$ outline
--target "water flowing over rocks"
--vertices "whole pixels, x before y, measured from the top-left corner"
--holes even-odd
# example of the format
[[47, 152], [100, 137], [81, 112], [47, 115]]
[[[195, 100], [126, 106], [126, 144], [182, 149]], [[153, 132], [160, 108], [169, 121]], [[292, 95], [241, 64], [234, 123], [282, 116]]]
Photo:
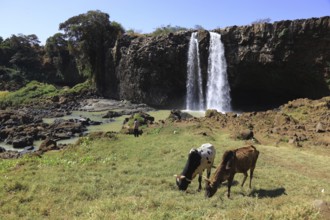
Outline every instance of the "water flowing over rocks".
[[92, 112], [110, 110], [114, 110], [123, 109], [120, 111], [116, 111], [118, 114], [123, 115], [128, 115], [133, 113], [151, 111], [156, 110], [153, 108], [148, 106], [148, 105], [141, 103], [140, 104], [134, 103], [130, 102], [132, 101], [122, 100], [121, 101], [110, 99], [96, 98], [92, 98], [90, 99], [85, 99], [80, 102], [80, 107], [76, 109], [82, 111], [88, 111]]
[[[42, 118], [55, 118], [70, 115], [72, 110], [89, 111], [93, 112], [108, 111], [105, 117], [111, 117], [123, 115], [130, 115], [137, 113], [156, 110], [144, 104], [137, 104], [124, 100], [120, 101], [116, 100], [111, 100], [93, 97], [88, 97], [84, 100], [78, 95], [76, 99], [70, 99], [74, 97], [62, 97], [54, 98], [38, 105], [27, 105], [17, 109], [12, 109], [0, 110], [0, 143], [3, 142], [7, 145], [11, 145], [13, 148], [21, 151], [7, 150], [3, 147], [0, 147], [0, 158], [8, 159], [9, 158], [17, 158], [27, 153], [32, 153], [36, 151], [38, 155], [49, 150], [58, 150], [65, 146], [58, 145], [57, 141], [86, 135], [88, 126], [95, 125], [99, 125], [101, 122], [90, 120], [92, 119], [81, 116], [77, 118], [67, 119], [58, 118], [49, 124], [44, 122]], [[34, 149], [34, 141], [43, 140], [38, 150]], [[67, 100], [59, 106], [60, 100]], [[72, 103], [69, 105], [64, 103]]]
[[[213, 31], [221, 34], [221, 39], [224, 44], [228, 78], [230, 87], [233, 107], [244, 111], [257, 109], [254, 105], [269, 105], [263, 108], [269, 109], [296, 98], [305, 97], [314, 99], [329, 95], [330, 65], [330, 46], [328, 42], [330, 35], [330, 17], [323, 17], [290, 21], [281, 21], [273, 23], [263, 23], [246, 26], [235, 26], [219, 29]], [[139, 37], [126, 35], [117, 41], [116, 46], [108, 53], [107, 71], [102, 79], [104, 85], [103, 94], [117, 99], [125, 99], [148, 104], [157, 107], [170, 107], [174, 106], [181, 109], [185, 108], [185, 104], [187, 73], [187, 54], [192, 30], [157, 37], [144, 36]], [[207, 81], [207, 66], [210, 34], [206, 31], [199, 31], [198, 35], [201, 71], [204, 89]]]

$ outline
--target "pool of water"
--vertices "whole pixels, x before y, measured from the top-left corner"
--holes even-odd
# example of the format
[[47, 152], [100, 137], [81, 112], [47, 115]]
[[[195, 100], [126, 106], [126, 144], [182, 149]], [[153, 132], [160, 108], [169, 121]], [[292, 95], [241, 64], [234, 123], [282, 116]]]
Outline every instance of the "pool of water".
[[[119, 117], [110, 119], [108, 118], [102, 118], [108, 111], [91, 112], [83, 111], [73, 111], [71, 115], [67, 115], [62, 117], [52, 118], [44, 118], [43, 121], [49, 124], [53, 123], [57, 119], [66, 119], [64, 120], [73, 119], [78, 119], [82, 117], [89, 118], [93, 121], [103, 122], [102, 124], [89, 126], [87, 128], [87, 133], [94, 132], [106, 132], [111, 131], [118, 132], [121, 130], [124, 119], [131, 115], [123, 115]], [[155, 122], [160, 120], [164, 120], [170, 115], [170, 110], [158, 110], [156, 111], [151, 111], [147, 113], [155, 118]], [[80, 137], [74, 137], [70, 139], [61, 140], [56, 143], [60, 144], [71, 144], [76, 142]], [[206, 113], [203, 111], [189, 111], [183, 110], [183, 112], [187, 112], [195, 117], [203, 117]], [[15, 149], [10, 145], [0, 142], [0, 146], [8, 150], [15, 150], [19, 151], [22, 149]], [[34, 141], [34, 145], [37, 149], [42, 142], [42, 140]]]

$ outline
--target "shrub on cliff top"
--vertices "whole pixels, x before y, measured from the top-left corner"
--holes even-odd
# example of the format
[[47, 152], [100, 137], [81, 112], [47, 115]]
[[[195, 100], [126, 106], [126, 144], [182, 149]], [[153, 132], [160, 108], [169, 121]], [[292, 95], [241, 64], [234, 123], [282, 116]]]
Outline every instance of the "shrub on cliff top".
[[170, 33], [175, 33], [181, 31], [186, 30], [188, 29], [183, 27], [177, 26], [165, 25], [167, 26], [162, 25], [162, 26], [156, 28], [151, 34], [153, 36], [166, 35]]

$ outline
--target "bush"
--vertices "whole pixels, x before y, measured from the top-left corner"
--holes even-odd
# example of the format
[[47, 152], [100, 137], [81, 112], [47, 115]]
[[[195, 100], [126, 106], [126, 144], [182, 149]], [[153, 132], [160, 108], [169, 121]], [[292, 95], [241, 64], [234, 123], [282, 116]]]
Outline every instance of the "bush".
[[34, 102], [39, 102], [43, 100], [48, 99], [59, 95], [78, 94], [82, 93], [85, 91], [89, 90], [90, 86], [89, 80], [84, 83], [78, 84], [70, 89], [66, 89], [58, 90], [54, 85], [42, 83], [36, 81], [32, 81], [24, 87], [14, 92], [10, 92], [4, 91], [0, 92], [0, 108], [5, 108], [9, 106], [13, 106], [15, 107], [21, 105], [28, 104]]
[[269, 23], [271, 22], [271, 19], [269, 18], [265, 18], [261, 19], [258, 19], [250, 23], [252, 24], [256, 24]]
[[177, 26], [172, 26], [170, 25], [164, 26], [165, 25], [161, 26], [155, 29], [155, 31], [151, 33], [152, 36], [167, 35], [170, 33], [175, 33], [181, 31], [187, 30], [188, 29], [183, 27]]

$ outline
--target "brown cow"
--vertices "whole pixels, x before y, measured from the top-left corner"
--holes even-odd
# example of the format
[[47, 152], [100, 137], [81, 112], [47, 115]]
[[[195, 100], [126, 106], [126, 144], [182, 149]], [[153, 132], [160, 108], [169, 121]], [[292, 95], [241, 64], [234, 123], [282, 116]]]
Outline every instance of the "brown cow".
[[230, 197], [230, 189], [233, 180], [236, 173], [244, 173], [244, 178], [242, 184], [242, 188], [244, 184], [248, 175], [247, 172], [250, 168], [250, 182], [249, 186], [251, 189], [251, 183], [253, 176], [253, 172], [255, 168], [259, 153], [259, 152], [255, 147], [251, 145], [233, 150], [226, 151], [223, 155], [222, 161], [218, 167], [210, 180], [206, 178], [205, 197], [212, 197], [216, 192], [220, 184], [226, 180], [228, 180], [228, 192], [227, 196]]

